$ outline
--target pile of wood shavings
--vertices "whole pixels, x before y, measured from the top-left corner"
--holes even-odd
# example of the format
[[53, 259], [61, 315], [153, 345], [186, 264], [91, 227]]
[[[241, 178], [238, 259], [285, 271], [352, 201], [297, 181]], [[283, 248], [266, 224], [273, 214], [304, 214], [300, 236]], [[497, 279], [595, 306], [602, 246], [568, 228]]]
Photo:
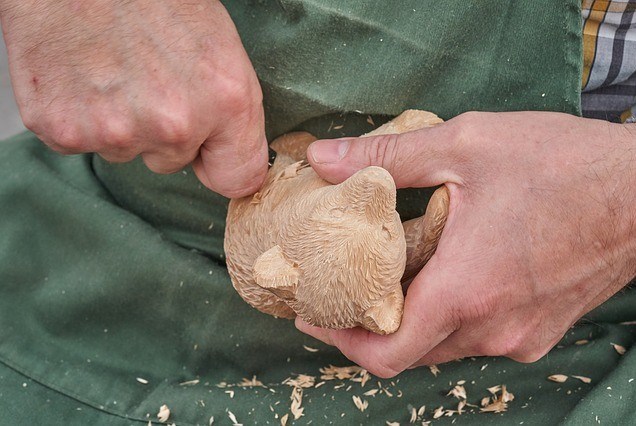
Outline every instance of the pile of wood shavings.
[[493, 395], [489, 397], [484, 397], [481, 401], [481, 412], [487, 412], [500, 413], [506, 411], [508, 406], [508, 403], [514, 400], [514, 395], [507, 391], [506, 385], [498, 385], [487, 389]]
[[[402, 393], [397, 387], [399, 379], [389, 382], [375, 381], [368, 371], [356, 365], [340, 366], [329, 365], [319, 369], [319, 375], [297, 374], [287, 378], [280, 383], [265, 384], [254, 376], [250, 379], [244, 378], [238, 383], [221, 382], [214, 386], [227, 390], [232, 399], [234, 392], [232, 388], [248, 389], [261, 387], [275, 394], [279, 392], [274, 386], [286, 385], [290, 387], [288, 412], [279, 417], [273, 406], [278, 406], [282, 401], [277, 401], [269, 408], [282, 426], [286, 426], [292, 417], [296, 421], [305, 415], [303, 400], [305, 389], [317, 389], [329, 382], [338, 382], [333, 384], [333, 390], [343, 389], [346, 393], [353, 390], [350, 402], [361, 412], [366, 412], [377, 396], [383, 395], [388, 398], [401, 397]], [[446, 396], [455, 399], [457, 404], [446, 404], [435, 409], [427, 411], [425, 406], [416, 407], [409, 404], [407, 408], [409, 414], [408, 423], [413, 424], [429, 425], [438, 418], [445, 417], [460, 416], [466, 413], [502, 413], [507, 411], [510, 402], [514, 401], [514, 395], [508, 391], [507, 386], [503, 384], [487, 388], [489, 394], [474, 404], [468, 402], [469, 398], [465, 385], [466, 380], [458, 380], [455, 385], [448, 383], [451, 387]], [[586, 384], [592, 383], [592, 378], [581, 375], [555, 373], [545, 379], [557, 383], [564, 383], [570, 378]], [[159, 422], [166, 423], [171, 416], [170, 409], [163, 404], [157, 415]], [[610, 343], [610, 347], [620, 356], [628, 352], [625, 347], [616, 343]], [[234, 414], [226, 408], [226, 413], [233, 425], [241, 425]], [[430, 365], [430, 374], [436, 377], [442, 373], [436, 365]], [[179, 383], [180, 386], [194, 386], [200, 383], [199, 379]], [[577, 347], [590, 343], [588, 339], [581, 339], [574, 342]], [[303, 345], [303, 349], [312, 353], [319, 352], [319, 349]], [[137, 376], [136, 381], [142, 385], [149, 384], [148, 380]], [[401, 424], [395, 421], [385, 420], [386, 425], [394, 426]], [[481, 365], [480, 371], [484, 371], [489, 364]], [[210, 417], [208, 425], [214, 424], [214, 417]], [[368, 383], [376, 383], [365, 389]], [[630, 383], [636, 379], [629, 379]]]
[[[353, 389], [353, 384], [362, 388], [374, 378], [366, 370], [356, 365], [346, 366], [337, 366], [329, 365], [319, 369], [320, 374], [319, 378], [305, 374], [298, 374], [286, 379], [281, 383], [292, 388], [290, 396], [289, 411], [280, 417], [280, 426], [287, 426], [291, 419], [298, 420], [306, 414], [303, 405], [304, 389], [319, 388], [329, 381], [340, 381], [334, 385], [334, 389], [346, 388], [345, 392]], [[433, 421], [442, 417], [450, 417], [467, 413], [502, 413], [506, 411], [510, 402], [514, 400], [514, 395], [508, 391], [506, 385], [499, 385], [488, 388], [489, 395], [480, 400], [479, 405], [469, 403], [467, 391], [464, 386], [466, 380], [460, 380], [448, 391], [447, 396], [457, 400], [457, 405], [452, 408], [438, 407], [429, 414], [429, 418], [424, 418], [427, 413], [424, 405], [418, 407], [408, 406], [410, 416], [409, 423], [414, 424], [429, 425]], [[352, 395], [352, 403], [360, 412], [364, 412], [371, 406], [368, 398], [383, 394], [387, 397], [401, 397], [401, 391], [395, 390], [396, 384], [393, 380], [388, 384], [377, 381], [375, 386], [359, 395]], [[243, 388], [260, 387], [269, 388], [254, 376], [251, 380], [243, 379], [241, 383], [231, 384], [223, 382], [216, 386], [222, 388], [239, 387]], [[398, 425], [398, 422], [386, 421], [386, 425]], [[432, 367], [431, 372], [439, 374], [439, 369]], [[279, 418], [276, 413], [275, 418]]]
[[[455, 385], [447, 394], [447, 397], [455, 398], [458, 402], [456, 408], [450, 409], [441, 406], [432, 411], [430, 419], [425, 417], [426, 411], [426, 407], [422, 406], [418, 408], [411, 406], [408, 407], [410, 415], [409, 423], [412, 424], [418, 423], [424, 426], [429, 425], [434, 421], [442, 417], [451, 417], [457, 415], [462, 415], [468, 412], [475, 413], [478, 408], [480, 413], [501, 413], [507, 410], [508, 403], [514, 400], [514, 395], [507, 391], [506, 385], [499, 385], [486, 389], [491, 395], [482, 398], [479, 405], [469, 403], [467, 392], [464, 386], [466, 380], [460, 380]], [[398, 422], [387, 421], [386, 425], [399, 425]]]

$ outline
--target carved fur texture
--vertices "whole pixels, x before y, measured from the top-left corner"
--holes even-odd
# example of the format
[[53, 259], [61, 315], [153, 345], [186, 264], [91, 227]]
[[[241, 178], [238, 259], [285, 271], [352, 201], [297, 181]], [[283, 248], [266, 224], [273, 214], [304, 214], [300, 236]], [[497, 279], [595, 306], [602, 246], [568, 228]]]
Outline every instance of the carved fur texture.
[[[448, 208], [448, 194], [444, 187], [435, 193], [425, 216], [408, 222], [404, 228], [395, 210], [396, 192], [394, 181], [387, 171], [378, 167], [368, 167], [358, 172], [339, 185], [332, 185], [321, 179], [305, 161], [306, 147], [316, 139], [308, 133], [292, 133], [276, 139], [271, 145], [278, 155], [261, 190], [252, 196], [230, 201], [226, 227], [225, 247], [228, 269], [235, 289], [246, 302], [263, 312], [279, 317], [292, 318], [298, 315], [310, 324], [337, 329], [360, 326], [380, 334], [394, 333], [400, 326], [404, 300], [401, 282], [407, 263], [409, 275], [417, 273], [433, 253], [442, 231]], [[430, 126], [442, 121], [429, 112], [409, 110], [367, 135], [400, 133]], [[405, 238], [404, 229], [411, 232]]]

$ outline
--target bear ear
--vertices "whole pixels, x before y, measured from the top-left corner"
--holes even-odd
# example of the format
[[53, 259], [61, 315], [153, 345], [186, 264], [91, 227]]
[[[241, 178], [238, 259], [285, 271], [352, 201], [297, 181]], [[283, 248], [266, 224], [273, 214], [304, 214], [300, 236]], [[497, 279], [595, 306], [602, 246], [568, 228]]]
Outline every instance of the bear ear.
[[362, 320], [362, 326], [369, 330], [382, 335], [394, 333], [400, 326], [403, 310], [404, 299], [402, 293], [395, 292], [380, 300], [377, 304], [369, 308], [364, 314]]
[[298, 267], [286, 259], [280, 247], [276, 245], [259, 256], [254, 263], [253, 272], [253, 276], [257, 285], [271, 292], [282, 299], [287, 300], [294, 299], [295, 297], [300, 275], [300, 271]]
[[394, 218], [396, 203], [396, 189], [394, 181], [390, 174], [385, 169], [375, 166], [370, 166], [359, 171], [340, 184], [338, 185], [340, 195], [348, 202], [350, 211], [358, 212], [361, 216], [366, 215], [368, 220], [375, 223], [380, 223], [391, 222]]

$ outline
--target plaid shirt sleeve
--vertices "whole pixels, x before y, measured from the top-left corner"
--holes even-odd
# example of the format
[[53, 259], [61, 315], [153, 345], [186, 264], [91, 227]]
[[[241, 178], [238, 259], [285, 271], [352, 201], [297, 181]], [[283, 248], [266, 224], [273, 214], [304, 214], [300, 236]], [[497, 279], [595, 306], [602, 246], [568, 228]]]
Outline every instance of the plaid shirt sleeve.
[[582, 0], [584, 66], [582, 78], [582, 107], [584, 116], [619, 122], [636, 122], [636, 0]]

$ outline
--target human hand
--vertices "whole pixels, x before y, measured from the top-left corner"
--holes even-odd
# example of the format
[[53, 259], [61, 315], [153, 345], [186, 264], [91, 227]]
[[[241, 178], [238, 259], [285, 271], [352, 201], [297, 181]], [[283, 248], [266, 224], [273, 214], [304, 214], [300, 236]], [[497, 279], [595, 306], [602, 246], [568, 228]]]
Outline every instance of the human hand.
[[319, 175], [336, 184], [361, 168], [371, 165], [382, 166], [392, 174], [398, 187], [425, 187], [445, 184], [451, 193], [449, 215], [435, 254], [408, 288], [401, 327], [395, 334], [381, 336], [362, 329], [330, 330], [314, 327], [296, 319], [298, 329], [338, 348], [350, 359], [379, 377], [391, 377], [408, 368], [439, 363], [470, 356], [506, 356], [521, 362], [533, 362], [546, 354], [578, 319], [622, 288], [636, 273], [636, 178], [636, 128], [556, 113], [519, 112], [511, 113], [467, 113], [434, 127], [400, 135], [338, 141], [317, 141], [308, 150], [308, 158]]
[[54, 150], [66, 154], [96, 152], [110, 162], [127, 162], [140, 154], [149, 168], [157, 173], [172, 173], [192, 162], [197, 176], [208, 187], [228, 197], [237, 197], [251, 194], [259, 188], [267, 172], [267, 152], [261, 90], [256, 76], [231, 19], [220, 2], [205, 0], [184, 2], [144, 0], [95, 0], [76, 2], [49, 0], [0, 0], [0, 16], [7, 46], [13, 85], [24, 124]]

